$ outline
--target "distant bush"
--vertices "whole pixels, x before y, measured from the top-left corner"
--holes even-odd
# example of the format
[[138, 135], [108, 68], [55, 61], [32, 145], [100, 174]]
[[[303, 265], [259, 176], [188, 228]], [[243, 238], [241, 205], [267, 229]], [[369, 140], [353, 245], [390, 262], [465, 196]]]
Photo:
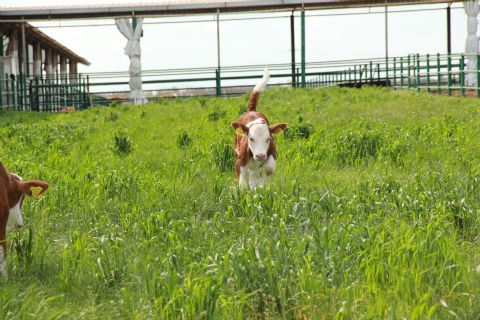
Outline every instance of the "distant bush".
[[180, 148], [184, 149], [190, 146], [192, 142], [192, 139], [189, 134], [188, 130], [184, 129], [180, 131], [177, 137], [177, 144]]
[[310, 123], [306, 122], [305, 123], [302, 115], [298, 115], [298, 123], [296, 124], [290, 124], [288, 128], [286, 129], [285, 134], [285, 138], [292, 140], [297, 139], [308, 139], [315, 131], [314, 126]]
[[114, 153], [120, 156], [125, 156], [129, 154], [133, 151], [133, 144], [130, 138], [126, 132], [124, 131], [117, 131], [114, 136], [114, 148], [113, 146]]

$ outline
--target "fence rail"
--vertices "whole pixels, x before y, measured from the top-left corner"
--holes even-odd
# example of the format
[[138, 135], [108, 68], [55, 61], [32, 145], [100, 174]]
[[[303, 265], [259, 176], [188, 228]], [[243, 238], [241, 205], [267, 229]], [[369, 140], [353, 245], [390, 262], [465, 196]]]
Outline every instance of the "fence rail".
[[[357, 87], [365, 84], [389, 86], [394, 89], [410, 89], [419, 91], [423, 90], [439, 94], [467, 96], [467, 95], [480, 97], [480, 55], [476, 54], [426, 55], [413, 54], [405, 57], [394, 57], [389, 59], [375, 60], [365, 63], [346, 65], [340, 70], [321, 72], [317, 75], [308, 79], [307, 87], [315, 87], [336, 85]], [[474, 68], [469, 70], [465, 67], [470, 59]]]
[[6, 75], [3, 79], [0, 79], [0, 108], [4, 110], [37, 111], [46, 111], [55, 112], [67, 107], [74, 107], [79, 109], [88, 107], [90, 104], [88, 77], [79, 74], [74, 76], [63, 77], [58, 75], [50, 77], [29, 77], [19, 76], [15, 77]]
[[[305, 73], [301, 73], [301, 64], [268, 64], [271, 75], [271, 84], [298, 87], [319, 87], [336, 85], [340, 86], [359, 87], [365, 85], [389, 86], [394, 89], [424, 90], [438, 94], [480, 97], [480, 55], [476, 54], [424, 55], [414, 54], [402, 57], [311, 62], [306, 64]], [[81, 74], [72, 77], [58, 76], [43, 78], [19, 77], [15, 79], [8, 78], [0, 79], [0, 108], [5, 109], [43, 111], [57, 111], [66, 107], [85, 108], [92, 104], [106, 104], [113, 100], [128, 101], [128, 91], [129, 76], [128, 72], [98, 72]], [[245, 93], [262, 77], [264, 65], [217, 67], [203, 68], [148, 70], [142, 72], [143, 85], [149, 100], [167, 96], [215, 95], [219, 96]]]

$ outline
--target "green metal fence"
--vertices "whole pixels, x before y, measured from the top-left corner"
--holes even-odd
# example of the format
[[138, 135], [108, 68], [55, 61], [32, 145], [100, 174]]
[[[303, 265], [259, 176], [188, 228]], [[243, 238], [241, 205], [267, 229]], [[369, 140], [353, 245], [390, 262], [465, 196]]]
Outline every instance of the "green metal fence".
[[[399, 89], [422, 90], [437, 94], [468, 96], [480, 97], [480, 61], [479, 54], [444, 54], [426, 55], [413, 54], [402, 57], [311, 62], [304, 64], [268, 64], [271, 76], [270, 85], [301, 87], [345, 86], [358, 87], [365, 85], [388, 86], [395, 90]], [[128, 101], [128, 90], [129, 76], [128, 72], [100, 72], [78, 75], [72, 78], [58, 76], [47, 78], [21, 78], [15, 79], [7, 78], [0, 81], [0, 108], [5, 109], [43, 111], [58, 111], [65, 107], [85, 108], [92, 104], [107, 104], [113, 100]], [[219, 68], [202, 68], [147, 70], [142, 71], [143, 86], [149, 100], [154, 100], [166, 96], [214, 95], [219, 96], [242, 94], [248, 91], [262, 77], [264, 65], [251, 65], [247, 66], [232, 66]], [[472, 70], [466, 71], [469, 63]]]
[[90, 102], [88, 77], [80, 74], [73, 76], [61, 76], [57, 75], [50, 77], [31, 77], [17, 76], [17, 77], [6, 75], [0, 80], [0, 109], [5, 110], [34, 111], [46, 111], [55, 112], [67, 107], [74, 107], [78, 109], [89, 107]]
[[[388, 61], [384, 58], [371, 60], [367, 62], [355, 63], [336, 63], [336, 70], [330, 70], [322, 72], [315, 76], [311, 77], [307, 80], [307, 86], [312, 87], [329, 86], [333, 85], [358, 87], [366, 84], [388, 86], [394, 89], [409, 89], [419, 91], [423, 90], [438, 94], [480, 97], [480, 54], [457, 54], [443, 55], [439, 54], [431, 55], [412, 54], [405, 57], [391, 57]], [[475, 67], [470, 70], [466, 68], [469, 58]]]

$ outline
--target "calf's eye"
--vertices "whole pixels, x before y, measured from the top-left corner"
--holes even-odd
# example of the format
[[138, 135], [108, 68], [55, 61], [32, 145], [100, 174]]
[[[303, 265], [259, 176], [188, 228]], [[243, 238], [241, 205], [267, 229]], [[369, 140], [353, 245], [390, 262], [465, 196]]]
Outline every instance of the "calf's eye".
[[254, 139], [252, 138], [249, 139], [251, 140], [249, 141], [254, 142]]

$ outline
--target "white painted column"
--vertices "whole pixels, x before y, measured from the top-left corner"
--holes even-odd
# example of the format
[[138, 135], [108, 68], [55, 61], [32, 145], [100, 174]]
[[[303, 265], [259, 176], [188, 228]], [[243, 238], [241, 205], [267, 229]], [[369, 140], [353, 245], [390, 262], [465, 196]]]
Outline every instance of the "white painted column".
[[52, 76], [55, 80], [58, 73], [58, 54], [54, 52], [52, 52]]
[[53, 74], [53, 67], [52, 62], [53, 64], [52, 57], [52, 52], [51, 48], [47, 48], [45, 51], [45, 64], [44, 66], [46, 74], [47, 80], [51, 80], [51, 78]]
[[77, 74], [77, 62], [72, 60], [69, 60], [69, 72], [70, 84], [76, 84], [77, 82], [77, 78], [76, 80]]
[[8, 46], [7, 49], [7, 56], [11, 56], [10, 57], [7, 62], [9, 66], [9, 73], [15, 75], [16, 78], [18, 76], [20, 72], [19, 67], [19, 60], [18, 39], [18, 34], [17, 30], [14, 30], [10, 33]]
[[66, 57], [62, 55], [60, 57], [60, 72], [61, 82], [62, 84], [66, 84], [67, 82], [67, 72]]
[[33, 76], [36, 77], [41, 77], [42, 73], [42, 57], [41, 53], [42, 53], [41, 49], [41, 45], [39, 42], [35, 42], [33, 46]]
[[472, 71], [477, 69], [477, 55], [479, 51], [479, 38], [477, 35], [477, 30], [478, 24], [477, 17], [480, 12], [480, 8], [478, 0], [470, 0], [464, 2], [464, 8], [468, 18], [467, 25], [468, 35], [466, 40], [465, 53], [467, 60], [466, 70], [467, 70], [465, 82], [466, 86], [477, 86], [477, 73]]
[[142, 89], [141, 66], [141, 53], [140, 40], [143, 22], [143, 18], [137, 18], [137, 24], [135, 30], [133, 27], [129, 20], [130, 19], [115, 19], [115, 22], [119, 30], [128, 40], [127, 45], [125, 48], [124, 53], [130, 57], [130, 64], [129, 68], [130, 76], [129, 85], [131, 90], [129, 98], [134, 104], [139, 105], [147, 103], [146, 97]]

